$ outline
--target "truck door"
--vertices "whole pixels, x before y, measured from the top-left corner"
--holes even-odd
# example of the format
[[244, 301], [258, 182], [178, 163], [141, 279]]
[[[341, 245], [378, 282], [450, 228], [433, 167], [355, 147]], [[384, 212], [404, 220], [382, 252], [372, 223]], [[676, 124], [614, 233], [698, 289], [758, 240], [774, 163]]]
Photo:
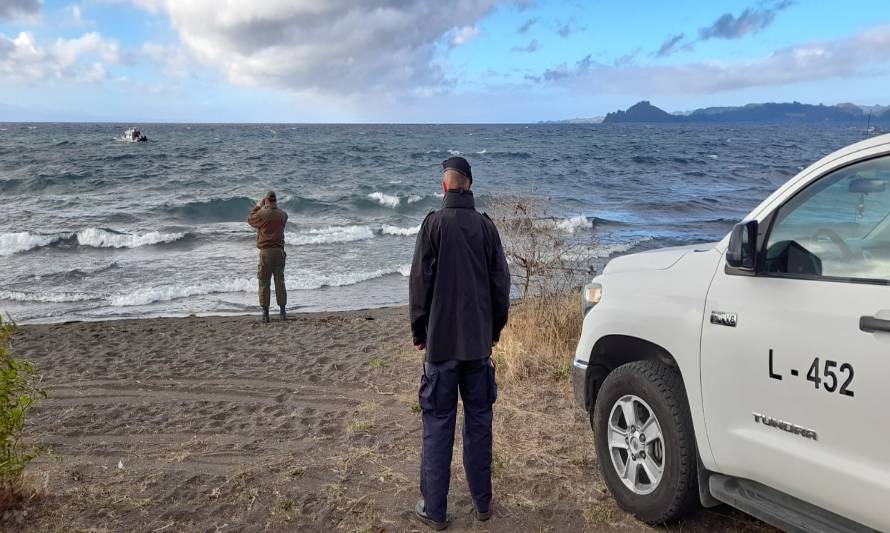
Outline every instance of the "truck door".
[[811, 182], [759, 223], [760, 245], [754, 273], [720, 267], [711, 285], [705, 309], [701, 349], [702, 390], [708, 437], [718, 468], [725, 474], [751, 479], [877, 529], [890, 529], [890, 320], [890, 155], [838, 168]]

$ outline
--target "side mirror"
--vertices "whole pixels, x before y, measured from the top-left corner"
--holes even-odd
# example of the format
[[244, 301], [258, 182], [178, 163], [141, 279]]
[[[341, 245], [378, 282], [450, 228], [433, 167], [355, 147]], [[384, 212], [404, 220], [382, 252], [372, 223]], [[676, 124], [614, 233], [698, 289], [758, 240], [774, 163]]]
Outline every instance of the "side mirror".
[[848, 192], [855, 193], [865, 194], [872, 193], [883, 193], [886, 189], [886, 182], [881, 179], [861, 178], [857, 178], [850, 181], [848, 188]]
[[733, 229], [731, 233], [728, 249], [726, 253], [726, 261], [728, 266], [753, 272], [755, 270], [757, 250], [757, 236], [758, 224], [756, 220], [738, 224]]

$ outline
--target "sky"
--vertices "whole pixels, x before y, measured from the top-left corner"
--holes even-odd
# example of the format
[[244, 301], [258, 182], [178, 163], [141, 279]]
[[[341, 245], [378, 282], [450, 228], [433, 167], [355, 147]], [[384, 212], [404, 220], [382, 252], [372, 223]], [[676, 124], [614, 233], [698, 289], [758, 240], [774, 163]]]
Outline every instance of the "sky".
[[890, 3], [886, 0], [723, 0], [719, 1], [655, 0], [187, 0], [0, 0], [0, 121], [29, 120], [146, 122], [341, 122], [502, 123], [594, 117], [647, 100], [669, 111], [686, 111], [701, 107], [775, 101], [834, 104], [848, 102], [866, 105], [890, 104]]

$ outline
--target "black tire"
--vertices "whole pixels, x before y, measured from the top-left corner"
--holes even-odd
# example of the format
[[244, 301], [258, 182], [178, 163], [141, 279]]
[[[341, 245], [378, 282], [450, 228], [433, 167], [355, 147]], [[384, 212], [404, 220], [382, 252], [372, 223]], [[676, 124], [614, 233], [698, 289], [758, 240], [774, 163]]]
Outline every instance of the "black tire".
[[[605, 481], [620, 507], [649, 524], [659, 524], [677, 520], [698, 507], [697, 465], [694, 433], [682, 378], [676, 369], [655, 361], [636, 361], [619, 367], [608, 375], [599, 391], [591, 417], [598, 460]], [[608, 422], [613, 407], [624, 395], [635, 395], [648, 404], [661, 426], [663, 442], [663, 472], [661, 480], [652, 492], [644, 495], [635, 493], [623, 483], [612, 460], [608, 445]]]

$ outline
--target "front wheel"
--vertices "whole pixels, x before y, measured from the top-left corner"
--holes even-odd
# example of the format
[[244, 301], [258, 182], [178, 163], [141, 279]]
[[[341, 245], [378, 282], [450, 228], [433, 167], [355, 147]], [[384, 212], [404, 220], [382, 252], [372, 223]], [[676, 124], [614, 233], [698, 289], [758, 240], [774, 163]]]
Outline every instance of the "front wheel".
[[697, 505], [697, 479], [694, 434], [687, 406], [685, 390], [679, 373], [676, 369], [654, 361], [636, 361], [617, 368], [607, 376], [598, 394], [591, 418], [599, 464], [606, 483], [620, 507], [651, 525], [679, 519]]

